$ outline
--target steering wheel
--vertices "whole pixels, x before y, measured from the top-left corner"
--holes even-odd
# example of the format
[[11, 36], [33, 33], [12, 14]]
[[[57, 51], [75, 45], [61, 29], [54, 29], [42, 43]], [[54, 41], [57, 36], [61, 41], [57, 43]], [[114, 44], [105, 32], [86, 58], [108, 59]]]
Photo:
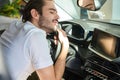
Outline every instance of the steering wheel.
[[58, 40], [57, 46], [54, 42], [54, 36], [57, 35], [57, 32], [53, 32], [55, 33], [51, 33], [47, 35], [48, 42], [49, 44], [51, 57], [54, 63], [55, 63], [60, 53], [61, 49], [61, 44]]

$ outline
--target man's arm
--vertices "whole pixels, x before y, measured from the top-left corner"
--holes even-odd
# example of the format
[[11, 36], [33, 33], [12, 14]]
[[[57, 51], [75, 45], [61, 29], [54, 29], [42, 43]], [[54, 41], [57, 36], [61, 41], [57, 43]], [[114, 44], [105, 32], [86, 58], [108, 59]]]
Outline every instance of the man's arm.
[[39, 75], [40, 79], [41, 80], [61, 80], [65, 69], [65, 64], [68, 51], [69, 47], [69, 42], [67, 37], [64, 31], [62, 30], [58, 30], [58, 37], [60, 42], [62, 46], [62, 48], [59, 56], [57, 60], [56, 61], [55, 65], [53, 67], [53, 65], [46, 68], [41, 69], [37, 70], [37, 74]]
[[55, 79], [54, 66], [52, 64], [51, 66], [41, 69], [40, 69], [36, 71], [40, 79], [41, 80], [57, 80]]
[[68, 52], [69, 47], [69, 43], [66, 33], [62, 30], [59, 29], [58, 32], [58, 37], [60, 42], [62, 46], [62, 48], [59, 56], [55, 64], [55, 68], [54, 66], [55, 72], [56, 80], [61, 80], [62, 77], [64, 72], [65, 67], [66, 59]]

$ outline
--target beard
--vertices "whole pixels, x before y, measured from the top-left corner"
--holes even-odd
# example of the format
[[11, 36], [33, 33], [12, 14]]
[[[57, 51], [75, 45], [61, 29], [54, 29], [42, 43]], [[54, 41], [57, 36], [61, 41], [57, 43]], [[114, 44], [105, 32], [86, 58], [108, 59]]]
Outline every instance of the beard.
[[55, 25], [52, 25], [53, 21], [54, 20], [50, 20], [42, 16], [39, 18], [38, 24], [40, 28], [44, 30], [48, 33], [55, 32], [57, 28]]

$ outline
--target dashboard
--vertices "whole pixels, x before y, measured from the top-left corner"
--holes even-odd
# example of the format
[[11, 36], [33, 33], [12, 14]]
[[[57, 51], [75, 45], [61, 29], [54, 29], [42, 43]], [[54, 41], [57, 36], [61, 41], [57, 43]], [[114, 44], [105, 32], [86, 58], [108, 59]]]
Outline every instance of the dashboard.
[[[90, 44], [93, 37], [93, 33], [95, 29], [99, 29], [108, 33], [109, 34], [116, 35], [114, 36], [120, 37], [120, 31], [119, 33], [120, 27], [120, 25], [118, 24], [116, 24], [105, 22], [90, 20], [86, 20], [82, 19], [84, 20], [73, 20], [60, 22], [62, 29], [66, 31], [70, 44], [69, 52], [68, 57], [66, 61], [66, 72], [65, 76], [70, 77], [66, 74], [70, 74], [71, 73], [75, 77], [82, 78], [86, 80], [91, 80], [89, 79], [96, 80], [119, 80], [120, 78], [120, 63], [119, 58], [117, 61], [119, 61], [119, 62], [114, 61], [110, 61], [98, 55], [89, 49], [88, 48], [88, 47]], [[112, 74], [113, 76], [110, 75]], [[116, 69], [118, 70], [115, 70]], [[76, 76], [77, 75], [79, 76]]]

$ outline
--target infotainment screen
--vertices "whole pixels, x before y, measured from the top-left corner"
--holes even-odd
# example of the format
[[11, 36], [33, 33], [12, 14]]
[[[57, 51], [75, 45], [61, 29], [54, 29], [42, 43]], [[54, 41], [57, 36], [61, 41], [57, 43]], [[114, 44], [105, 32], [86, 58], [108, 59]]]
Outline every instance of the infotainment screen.
[[91, 42], [90, 46], [89, 44], [89, 49], [100, 56], [110, 61], [111, 61], [115, 59], [120, 56], [120, 38], [107, 32], [100, 30], [95, 28], [94, 31], [93, 36]]

